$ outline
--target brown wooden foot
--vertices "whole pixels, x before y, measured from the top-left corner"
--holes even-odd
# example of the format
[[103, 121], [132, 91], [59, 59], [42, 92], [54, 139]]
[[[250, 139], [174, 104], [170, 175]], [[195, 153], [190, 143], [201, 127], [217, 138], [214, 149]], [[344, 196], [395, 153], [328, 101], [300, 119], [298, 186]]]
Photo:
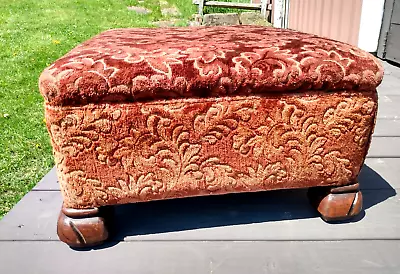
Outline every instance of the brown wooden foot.
[[344, 220], [349, 219], [357, 215], [362, 210], [362, 206], [363, 200], [361, 191], [359, 189], [359, 183], [354, 184], [345, 186], [337, 187], [322, 187], [310, 188], [308, 192], [308, 196], [311, 203], [318, 211], [321, 215], [322, 219], [328, 222]]
[[74, 209], [62, 207], [59, 216], [57, 226], [57, 232], [60, 240], [72, 247], [88, 247], [101, 244], [108, 238], [108, 230], [107, 230], [105, 217], [99, 208], [85, 209]]

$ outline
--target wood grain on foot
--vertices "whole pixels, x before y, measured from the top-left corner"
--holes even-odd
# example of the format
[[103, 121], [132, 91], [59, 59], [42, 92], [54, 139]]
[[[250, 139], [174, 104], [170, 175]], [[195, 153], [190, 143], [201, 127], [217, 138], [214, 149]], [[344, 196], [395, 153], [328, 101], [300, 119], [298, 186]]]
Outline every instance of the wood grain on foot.
[[329, 188], [310, 188], [308, 194], [311, 203], [318, 211], [323, 219], [328, 222], [344, 220], [349, 219], [355, 216], [361, 212], [362, 208], [363, 199], [361, 191], [359, 189], [359, 184], [357, 183], [352, 185], [337, 187]]
[[101, 244], [103, 242], [108, 238], [108, 231], [105, 222], [104, 217], [100, 217], [99, 210], [98, 208], [88, 209], [71, 209], [63, 207], [60, 212], [57, 225], [57, 232], [60, 240], [72, 247], [88, 247]]

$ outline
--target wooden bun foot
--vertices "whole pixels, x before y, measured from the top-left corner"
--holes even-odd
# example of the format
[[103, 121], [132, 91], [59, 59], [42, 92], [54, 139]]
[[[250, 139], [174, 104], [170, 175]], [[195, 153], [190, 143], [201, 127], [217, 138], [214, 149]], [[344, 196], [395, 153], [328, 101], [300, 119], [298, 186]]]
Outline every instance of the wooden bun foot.
[[108, 231], [106, 225], [105, 217], [101, 215], [99, 208], [85, 209], [72, 209], [63, 207], [60, 212], [57, 225], [57, 232], [60, 240], [72, 247], [76, 247], [81, 248], [94, 246], [103, 243], [108, 237]]
[[354, 184], [345, 186], [337, 187], [325, 187], [309, 188], [308, 195], [310, 202], [317, 210], [321, 215], [322, 219], [328, 222], [346, 220], [351, 218], [355, 216], [361, 212], [362, 208], [363, 199], [361, 191], [359, 189], [359, 183]]

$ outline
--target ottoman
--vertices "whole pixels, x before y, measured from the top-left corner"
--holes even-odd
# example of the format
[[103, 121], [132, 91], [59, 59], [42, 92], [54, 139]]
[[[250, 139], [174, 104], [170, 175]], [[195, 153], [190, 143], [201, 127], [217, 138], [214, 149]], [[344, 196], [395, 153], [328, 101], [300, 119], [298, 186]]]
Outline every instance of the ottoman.
[[327, 222], [349, 218], [359, 213], [362, 208], [362, 198], [357, 179], [369, 147], [377, 110], [377, 88], [383, 76], [383, 68], [372, 55], [348, 44], [295, 31], [253, 26], [211, 27], [154, 29], [117, 29], [106, 31], [79, 45], [46, 69], [40, 76], [39, 87], [45, 101], [45, 117], [53, 148], [63, 202], [58, 222], [58, 234], [61, 240], [71, 246], [80, 247], [98, 244], [107, 239], [107, 206], [119, 204], [195, 196], [295, 188], [310, 188], [309, 195], [312, 203]]

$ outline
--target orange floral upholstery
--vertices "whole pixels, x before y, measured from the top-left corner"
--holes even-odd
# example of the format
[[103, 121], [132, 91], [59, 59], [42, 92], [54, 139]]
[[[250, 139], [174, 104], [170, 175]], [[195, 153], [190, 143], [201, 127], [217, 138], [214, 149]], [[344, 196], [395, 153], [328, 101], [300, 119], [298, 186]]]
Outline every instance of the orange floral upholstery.
[[181, 28], [159, 29], [119, 29], [107, 31], [78, 46], [45, 70], [40, 79], [41, 92], [50, 105], [74, 105], [95, 102], [113, 102], [175, 98], [210, 97], [304, 91], [311, 90], [355, 90], [360, 91], [373, 89], [382, 81], [383, 69], [373, 56], [353, 46], [347, 44], [294, 31], [254, 26], [230, 26], [224, 27]]
[[355, 181], [367, 153], [374, 124], [377, 107], [376, 87], [382, 79], [382, 67], [372, 55], [346, 44], [293, 31], [251, 26], [208, 28], [138, 29], [124, 29], [107, 31], [78, 46], [44, 71], [40, 78], [40, 89], [45, 99], [46, 120], [52, 143], [65, 206], [72, 208], [87, 208], [105, 205], [201, 195], [288, 188], [350, 184]]

